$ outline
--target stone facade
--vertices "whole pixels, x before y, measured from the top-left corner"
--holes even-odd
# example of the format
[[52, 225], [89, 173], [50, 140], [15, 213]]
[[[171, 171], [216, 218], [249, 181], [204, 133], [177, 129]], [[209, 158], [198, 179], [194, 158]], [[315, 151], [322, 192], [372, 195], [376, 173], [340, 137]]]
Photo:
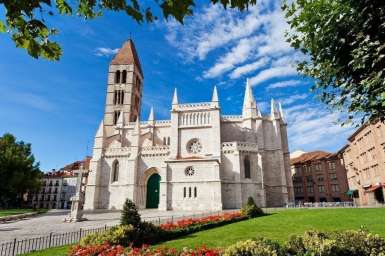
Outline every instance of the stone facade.
[[303, 153], [296, 157], [291, 159], [291, 163], [293, 175], [293, 181], [295, 200], [297, 204], [308, 202], [346, 202], [351, 200], [347, 193], [349, 189], [346, 174], [346, 170], [341, 160], [337, 154], [320, 151]]
[[372, 123], [367, 123], [355, 131], [348, 139], [348, 144], [339, 151], [343, 158], [345, 167], [347, 170], [347, 174], [350, 191], [357, 205], [375, 205], [384, 203], [385, 185], [385, 124], [379, 121]]
[[293, 194], [286, 126], [280, 104], [271, 103], [271, 116], [262, 116], [258, 108], [250, 86], [246, 84], [244, 103], [241, 115], [233, 116], [222, 115], [216, 87], [214, 89], [211, 101], [196, 103], [179, 103], [176, 89], [173, 96], [170, 120], [155, 120], [153, 108], [147, 121], [140, 122], [139, 118], [143, 80], [143, 76], [139, 61], [133, 42], [130, 40], [124, 44], [111, 63], [109, 69], [105, 114], [95, 137], [94, 146], [85, 198], [85, 210], [104, 209], [121, 209], [126, 198], [132, 199], [139, 208], [157, 208], [161, 210], [218, 210], [232, 208], [240, 208], [251, 195], [259, 206], [282, 206], [294, 199]]

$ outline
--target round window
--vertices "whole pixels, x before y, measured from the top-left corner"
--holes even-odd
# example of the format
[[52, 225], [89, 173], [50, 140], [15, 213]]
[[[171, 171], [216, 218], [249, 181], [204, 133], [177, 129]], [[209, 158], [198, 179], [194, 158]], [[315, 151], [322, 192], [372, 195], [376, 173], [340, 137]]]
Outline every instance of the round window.
[[187, 151], [190, 153], [196, 154], [201, 152], [202, 150], [202, 146], [198, 139], [192, 139], [192, 141], [191, 139], [187, 145]]
[[193, 168], [193, 167], [190, 166], [185, 169], [185, 174], [186, 176], [190, 176], [194, 175], [195, 171]]

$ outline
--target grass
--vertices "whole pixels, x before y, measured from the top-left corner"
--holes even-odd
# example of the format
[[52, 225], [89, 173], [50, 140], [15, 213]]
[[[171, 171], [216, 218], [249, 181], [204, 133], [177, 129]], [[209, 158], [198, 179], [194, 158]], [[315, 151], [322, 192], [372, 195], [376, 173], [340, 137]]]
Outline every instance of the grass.
[[[277, 240], [282, 243], [287, 240], [291, 234], [303, 234], [304, 231], [314, 229], [325, 231], [343, 230], [352, 229], [358, 229], [364, 225], [370, 232], [378, 234], [385, 238], [385, 208], [356, 208], [351, 209], [298, 209], [278, 211], [272, 214], [262, 217], [235, 223], [209, 230], [199, 232], [174, 240], [163, 243], [162, 246], [173, 247], [180, 249], [184, 247], [192, 247], [199, 246], [203, 244], [209, 247], [225, 247], [238, 241], [253, 238], [259, 236], [271, 239]], [[26, 255], [30, 256], [67, 255], [69, 246], [54, 248]]]
[[14, 215], [26, 213], [33, 212], [33, 209], [0, 209], [0, 217], [2, 217]]
[[36, 252], [25, 254], [22, 255], [24, 256], [46, 256], [50, 255], [59, 256], [67, 256], [68, 254], [69, 246], [60, 246], [62, 247], [57, 247], [44, 250]]
[[297, 209], [281, 211], [266, 216], [228, 225], [221, 227], [192, 234], [182, 238], [163, 243], [161, 246], [174, 247], [179, 249], [185, 247], [194, 247], [204, 244], [209, 247], [225, 247], [238, 241], [256, 237], [259, 236], [271, 239], [277, 240], [282, 243], [288, 239], [291, 234], [302, 234], [307, 230], [315, 229], [323, 231], [329, 231], [353, 229], [359, 229], [362, 225], [372, 233], [378, 234], [385, 238], [385, 208], [369, 209], [355, 209]]

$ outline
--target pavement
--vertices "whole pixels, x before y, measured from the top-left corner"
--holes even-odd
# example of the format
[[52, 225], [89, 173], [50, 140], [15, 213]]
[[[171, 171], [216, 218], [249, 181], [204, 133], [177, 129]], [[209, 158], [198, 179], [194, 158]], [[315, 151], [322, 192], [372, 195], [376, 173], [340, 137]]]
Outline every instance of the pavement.
[[[105, 212], [87, 213], [83, 215], [87, 220], [81, 222], [69, 223], [64, 222], [64, 220], [69, 214], [69, 210], [50, 210], [49, 212], [36, 216], [27, 218], [20, 220], [3, 223], [0, 223], [0, 244], [2, 243], [11, 241], [17, 238], [17, 240], [46, 236], [51, 233], [58, 233], [73, 232], [87, 229], [104, 227], [105, 225], [110, 226], [116, 225], [119, 223], [121, 214], [119, 211], [111, 212]], [[139, 212], [143, 220], [155, 223], [159, 223], [182, 218], [189, 216], [196, 217], [212, 214], [214, 213], [198, 211], [190, 211], [186, 212], [180, 211], [160, 211], [156, 209], [147, 209], [139, 211]]]

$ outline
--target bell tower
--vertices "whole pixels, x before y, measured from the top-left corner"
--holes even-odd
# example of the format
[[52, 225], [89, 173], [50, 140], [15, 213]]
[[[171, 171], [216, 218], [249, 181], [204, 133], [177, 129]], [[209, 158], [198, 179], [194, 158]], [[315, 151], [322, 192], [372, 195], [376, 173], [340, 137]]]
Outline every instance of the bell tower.
[[117, 130], [115, 129], [117, 125], [124, 126], [131, 122], [135, 122], [139, 118], [141, 107], [141, 101], [143, 82], [143, 74], [139, 59], [133, 41], [130, 39], [126, 41], [112, 60], [109, 66], [107, 91], [105, 112], [104, 117], [104, 124], [106, 135], [107, 137], [115, 134]]

